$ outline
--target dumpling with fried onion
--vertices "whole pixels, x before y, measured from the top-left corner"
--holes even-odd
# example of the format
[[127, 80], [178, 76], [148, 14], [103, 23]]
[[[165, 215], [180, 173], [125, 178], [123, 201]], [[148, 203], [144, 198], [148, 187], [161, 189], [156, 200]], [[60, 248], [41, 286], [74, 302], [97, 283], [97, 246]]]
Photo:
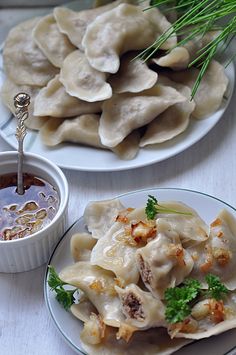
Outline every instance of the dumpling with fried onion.
[[90, 233], [92, 233], [93, 238], [98, 239], [102, 238], [109, 229], [115, 222], [118, 215], [120, 211], [124, 210], [125, 208], [119, 199], [110, 199], [112, 200], [97, 201], [93, 201], [89, 202], [85, 209], [83, 217], [84, 217], [85, 223]]
[[180, 238], [182, 244], [185, 249], [189, 248], [208, 241], [209, 237], [209, 227], [202, 219], [194, 209], [183, 203], [174, 201], [167, 201], [159, 203], [167, 209], [171, 209], [179, 212], [183, 214], [168, 213], [168, 212], [158, 214], [157, 219], [165, 218], [164, 219], [170, 226], [173, 231], [177, 232]]
[[170, 287], [174, 287], [182, 283], [185, 277], [189, 275], [193, 267], [194, 263], [190, 253], [182, 246], [178, 233], [174, 230], [171, 227], [165, 219], [161, 218], [157, 220], [157, 237], [149, 242], [147, 245], [137, 250], [136, 255], [136, 260], [141, 277], [145, 285], [151, 292], [154, 296], [163, 299], [165, 290]]
[[156, 232], [155, 222], [146, 220], [143, 209], [125, 209], [127, 210], [121, 211], [113, 224], [103, 237], [99, 239], [92, 251], [91, 256], [91, 264], [100, 266], [105, 269], [113, 271], [117, 278], [121, 279], [125, 286], [131, 283], [137, 283], [139, 279], [139, 274], [137, 265], [135, 261], [135, 254], [137, 249], [146, 244], [149, 239], [155, 238]]
[[204, 279], [207, 273], [211, 273], [218, 276], [227, 287], [232, 290], [236, 288], [236, 279], [235, 275], [236, 261], [236, 219], [224, 208], [210, 225], [210, 236], [207, 242], [194, 248], [190, 248], [189, 250], [193, 255], [195, 260], [194, 267], [190, 276], [199, 279], [205, 285]]
[[63, 281], [78, 288], [85, 293], [86, 296], [95, 307], [98, 311], [102, 318], [105, 324], [116, 327], [119, 327], [124, 320], [124, 316], [121, 311], [120, 302], [119, 298], [114, 288], [117, 283], [115, 279], [115, 275], [109, 271], [93, 265], [89, 262], [81, 261], [65, 268], [61, 271], [59, 275], [62, 281]]
[[160, 299], [154, 297], [150, 292], [144, 291], [138, 286], [134, 284], [130, 284], [124, 288], [121, 288], [115, 285], [115, 288], [120, 298], [122, 307], [122, 311], [126, 318], [125, 322], [130, 325], [140, 330], [148, 329], [154, 327], [159, 327], [166, 326], [165, 315], [165, 307], [163, 303]]

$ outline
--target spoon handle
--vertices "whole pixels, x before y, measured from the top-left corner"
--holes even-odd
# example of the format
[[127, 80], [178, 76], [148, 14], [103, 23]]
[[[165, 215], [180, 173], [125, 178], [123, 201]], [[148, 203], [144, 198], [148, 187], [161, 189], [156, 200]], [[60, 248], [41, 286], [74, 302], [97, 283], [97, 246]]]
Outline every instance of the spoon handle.
[[28, 117], [28, 107], [30, 103], [30, 97], [28, 94], [24, 93], [18, 93], [14, 98], [14, 104], [16, 109], [15, 113], [17, 120], [18, 118], [18, 123], [15, 136], [16, 136], [18, 143], [18, 159], [17, 180], [17, 193], [21, 195], [25, 194], [24, 193], [23, 174], [23, 159], [24, 153], [23, 146], [23, 142], [27, 132], [26, 133], [26, 128], [24, 124], [24, 122]]

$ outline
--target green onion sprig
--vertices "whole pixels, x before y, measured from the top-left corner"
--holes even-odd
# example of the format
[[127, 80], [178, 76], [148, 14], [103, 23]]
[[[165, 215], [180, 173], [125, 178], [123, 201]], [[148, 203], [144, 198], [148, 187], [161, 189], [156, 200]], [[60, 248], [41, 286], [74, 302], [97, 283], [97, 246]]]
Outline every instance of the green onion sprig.
[[[195, 96], [201, 81], [211, 61], [220, 50], [224, 51], [235, 36], [236, 32], [236, 0], [203, 0], [199, 1], [193, 0], [179, 0], [175, 1], [171, 0], [152, 0], [149, 7], [145, 9], [146, 12], [147, 10], [154, 7], [160, 7], [163, 12], [167, 8], [169, 13], [171, 10], [176, 11], [178, 18], [167, 31], [162, 34], [153, 44], [143, 51], [139, 56], [144, 62], [154, 55], [157, 50], [161, 48], [164, 43], [172, 36], [176, 34], [178, 37], [185, 36], [178, 41], [177, 46], [180, 46], [197, 37], [201, 38], [206, 32], [220, 30], [220, 32], [205, 46], [197, 53], [197, 57], [189, 64], [189, 68], [194, 65], [200, 68], [200, 70], [192, 91], [192, 98]], [[226, 20], [227, 22], [225, 26], [220, 25], [222, 20]], [[228, 63], [234, 58], [234, 55]]]

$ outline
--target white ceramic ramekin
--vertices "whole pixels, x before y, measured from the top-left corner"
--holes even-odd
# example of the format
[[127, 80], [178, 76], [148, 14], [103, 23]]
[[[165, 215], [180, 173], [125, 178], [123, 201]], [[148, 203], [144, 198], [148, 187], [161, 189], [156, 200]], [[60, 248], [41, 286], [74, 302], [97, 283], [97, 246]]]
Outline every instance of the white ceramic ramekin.
[[[13, 273], [27, 271], [39, 267], [47, 261], [55, 245], [64, 233], [67, 227], [68, 200], [69, 198], [68, 183], [66, 178], [60, 168], [50, 161], [35, 154], [30, 154], [28, 153], [24, 155], [24, 167], [23, 171], [30, 173], [47, 181], [56, 188], [60, 197], [60, 203], [57, 213], [51, 222], [43, 229], [29, 236], [20, 239], [5, 241], [0, 241], [0, 272], [9, 273]], [[0, 175], [18, 171], [17, 170], [17, 152], [12, 151], [0, 153]]]

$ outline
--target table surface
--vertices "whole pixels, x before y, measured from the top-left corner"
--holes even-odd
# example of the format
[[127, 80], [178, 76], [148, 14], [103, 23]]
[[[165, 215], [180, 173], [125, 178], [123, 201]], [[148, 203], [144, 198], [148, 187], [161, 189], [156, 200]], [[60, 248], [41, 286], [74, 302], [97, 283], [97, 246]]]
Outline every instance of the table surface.
[[[215, 196], [236, 207], [236, 161], [235, 157], [236, 147], [236, 125], [235, 112], [236, 90], [234, 90], [231, 102], [224, 115], [217, 125], [199, 142], [179, 155], [157, 164], [147, 167], [126, 171], [105, 173], [83, 172], [64, 170], [70, 186], [69, 224], [71, 224], [83, 214], [84, 208], [88, 201], [110, 198], [129, 191], [153, 187], [174, 187], [191, 189], [201, 191]], [[71, 355], [76, 354], [68, 346], [57, 332], [46, 308], [43, 295], [43, 282], [45, 270], [45, 265], [33, 271], [17, 274], [6, 274], [0, 273], [0, 289], [1, 293], [0, 312], [0, 355]], [[10, 28], [24, 19], [46, 13], [48, 8], [41, 7], [39, 8], [5, 8], [0, 10], [0, 42], [4, 40]], [[0, 137], [0, 152], [13, 149]]]

